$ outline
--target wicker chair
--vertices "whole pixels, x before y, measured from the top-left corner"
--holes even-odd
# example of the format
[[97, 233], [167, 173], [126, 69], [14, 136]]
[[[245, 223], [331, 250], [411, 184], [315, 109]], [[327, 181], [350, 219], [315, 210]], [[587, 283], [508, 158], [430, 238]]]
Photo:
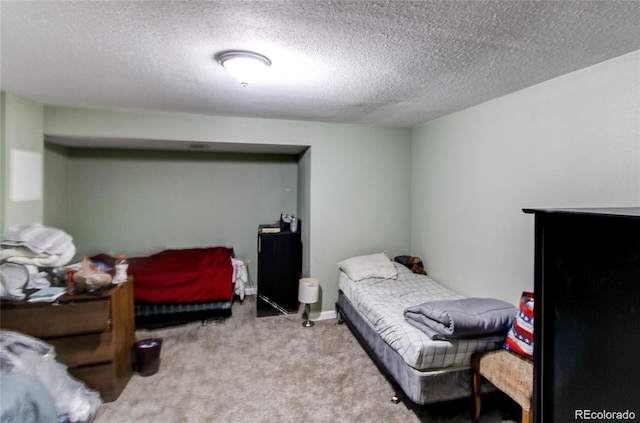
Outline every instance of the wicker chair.
[[522, 408], [522, 423], [531, 423], [531, 407], [533, 387], [533, 363], [526, 359], [505, 349], [473, 354], [472, 359], [474, 401], [475, 405], [475, 416], [474, 421], [478, 422], [481, 412], [480, 390], [483, 377], [519, 404]]

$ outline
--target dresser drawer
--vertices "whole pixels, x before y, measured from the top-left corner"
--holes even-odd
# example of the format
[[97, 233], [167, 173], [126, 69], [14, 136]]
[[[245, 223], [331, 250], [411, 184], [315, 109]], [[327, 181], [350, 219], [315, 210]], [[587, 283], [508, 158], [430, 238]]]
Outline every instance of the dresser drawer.
[[76, 367], [94, 364], [111, 362], [114, 358], [114, 348], [112, 340], [113, 336], [111, 331], [99, 333], [50, 339], [46, 341], [55, 347], [56, 357], [58, 361], [70, 367]]
[[86, 294], [64, 295], [55, 303], [30, 303], [26, 300], [20, 301], [0, 301], [0, 327], [43, 339], [55, 348], [57, 361], [66, 365], [69, 373], [82, 381], [91, 388], [99, 391], [103, 401], [108, 402], [118, 398], [133, 374], [132, 363], [132, 350], [135, 339], [135, 329], [133, 307], [133, 281], [131, 276], [127, 282], [114, 287], [108, 291], [95, 295]]
[[91, 301], [66, 302], [58, 304], [17, 307], [7, 307], [2, 310], [2, 327], [18, 331], [36, 337], [44, 339], [61, 336], [105, 331], [110, 328], [110, 301], [107, 297]]
[[109, 402], [115, 400], [118, 396], [120, 392], [114, 392], [114, 387], [117, 386], [117, 382], [114, 377], [114, 366], [112, 362], [108, 364], [105, 364], [68, 369], [69, 373], [76, 378], [81, 380], [91, 389], [99, 391], [104, 402]]

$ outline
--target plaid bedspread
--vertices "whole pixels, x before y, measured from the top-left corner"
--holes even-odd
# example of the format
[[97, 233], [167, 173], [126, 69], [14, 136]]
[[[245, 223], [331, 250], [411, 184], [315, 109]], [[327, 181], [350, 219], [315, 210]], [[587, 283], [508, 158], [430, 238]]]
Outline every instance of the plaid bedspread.
[[405, 309], [428, 301], [460, 299], [464, 298], [436, 282], [427, 276], [413, 273], [403, 265], [394, 263], [398, 271], [398, 279], [367, 279], [356, 282], [350, 280], [344, 272], [340, 272], [339, 287], [354, 306], [369, 322], [385, 342], [401, 356], [408, 365], [418, 370], [430, 370], [454, 367], [469, 367], [471, 356], [474, 352], [497, 349], [501, 346], [503, 341], [492, 339], [433, 340], [420, 330], [407, 322], [402, 315]]

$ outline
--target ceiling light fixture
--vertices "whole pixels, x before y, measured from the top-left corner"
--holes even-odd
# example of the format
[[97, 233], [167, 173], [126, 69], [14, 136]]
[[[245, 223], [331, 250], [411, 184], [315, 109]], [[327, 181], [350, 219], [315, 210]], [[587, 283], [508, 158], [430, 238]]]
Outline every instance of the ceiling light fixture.
[[226, 69], [229, 74], [240, 82], [244, 86], [256, 80], [265, 69], [271, 65], [271, 61], [266, 57], [260, 54], [248, 51], [234, 50], [217, 53], [214, 59], [221, 64]]

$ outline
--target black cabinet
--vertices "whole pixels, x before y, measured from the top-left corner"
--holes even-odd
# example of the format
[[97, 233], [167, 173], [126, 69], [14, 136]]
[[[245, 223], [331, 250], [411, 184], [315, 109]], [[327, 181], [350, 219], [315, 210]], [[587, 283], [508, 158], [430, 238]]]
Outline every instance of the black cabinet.
[[278, 233], [258, 233], [258, 297], [257, 308], [258, 316], [272, 315], [297, 311], [298, 307], [298, 284], [302, 271], [302, 245], [300, 232], [283, 231]]
[[620, 209], [524, 210], [535, 215], [535, 298], [534, 393], [533, 417], [536, 423], [547, 422], [562, 423], [582, 420], [619, 421], [640, 418], [639, 384], [640, 322], [640, 208]]

